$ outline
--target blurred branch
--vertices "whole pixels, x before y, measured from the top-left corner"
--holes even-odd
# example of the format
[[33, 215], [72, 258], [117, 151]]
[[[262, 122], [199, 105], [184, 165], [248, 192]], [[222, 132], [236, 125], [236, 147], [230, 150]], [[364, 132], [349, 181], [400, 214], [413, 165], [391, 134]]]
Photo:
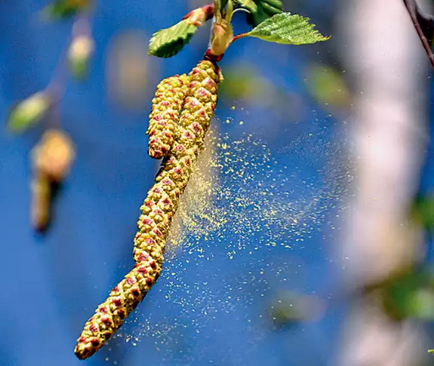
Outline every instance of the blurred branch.
[[[434, 28], [433, 25], [433, 16], [426, 14], [419, 9], [416, 0], [403, 0], [404, 3], [419, 37], [431, 64], [434, 68], [434, 53], [432, 52], [431, 45]], [[422, 24], [424, 24], [424, 28], [422, 28]], [[427, 35], [430, 31], [431, 35]], [[427, 38], [430, 37], [430, 39]]]

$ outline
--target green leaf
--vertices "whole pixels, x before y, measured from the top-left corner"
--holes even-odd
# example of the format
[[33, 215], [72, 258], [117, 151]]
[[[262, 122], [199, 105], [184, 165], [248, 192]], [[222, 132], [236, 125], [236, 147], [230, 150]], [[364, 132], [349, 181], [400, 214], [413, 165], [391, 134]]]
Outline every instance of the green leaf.
[[260, 23], [273, 16], [282, 12], [283, 8], [282, 2], [279, 0], [236, 0], [240, 7], [246, 9], [250, 12], [247, 17], [247, 21], [250, 25], [255, 26], [259, 25]]
[[89, 5], [89, 0], [57, 0], [47, 5], [43, 10], [43, 15], [49, 20], [54, 20], [65, 19], [73, 16], [79, 12], [85, 10]]
[[42, 119], [52, 104], [49, 96], [42, 92], [39, 92], [34, 94], [28, 98], [17, 104], [12, 110], [9, 116], [7, 124], [8, 128], [13, 132], [17, 133], [21, 132], [35, 124]]
[[190, 41], [197, 29], [197, 27], [191, 24], [186, 20], [182, 20], [182, 21], [169, 28], [161, 30], [153, 34], [153, 36], [150, 41], [148, 54], [159, 57], [169, 58], [176, 54]]
[[299, 15], [291, 15], [288, 13], [282, 13], [273, 16], [273, 17], [264, 21], [246, 35], [258, 38], [265, 41], [283, 44], [290, 44], [294, 45], [309, 44], [327, 40], [331, 37], [326, 37], [321, 34], [315, 29], [315, 25], [309, 23], [309, 18], [305, 18]]

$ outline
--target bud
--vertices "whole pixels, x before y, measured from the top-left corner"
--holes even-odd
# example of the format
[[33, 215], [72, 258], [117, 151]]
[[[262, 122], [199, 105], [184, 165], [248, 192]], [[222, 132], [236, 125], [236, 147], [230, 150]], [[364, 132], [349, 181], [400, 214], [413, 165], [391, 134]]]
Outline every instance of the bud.
[[33, 149], [31, 153], [33, 169], [36, 175], [45, 175], [50, 181], [57, 182], [61, 182], [69, 172], [70, 167], [74, 159], [75, 155], [73, 143], [66, 133], [56, 129], [50, 129], [44, 133], [41, 140]]
[[43, 14], [47, 20], [59, 20], [68, 18], [77, 14], [78, 13], [83, 12], [88, 8], [90, 4], [90, 0], [54, 0], [43, 9]]
[[68, 62], [70, 71], [73, 76], [79, 79], [83, 79], [87, 74], [90, 60], [93, 54], [95, 46], [94, 41], [90, 36], [86, 35], [81, 35], [73, 38], [73, 39], [68, 50]]
[[17, 104], [10, 113], [8, 121], [8, 127], [11, 131], [16, 132], [21, 132], [24, 130], [40, 121], [44, 116], [52, 105], [52, 101], [49, 95], [45, 92], [37, 92], [28, 98]]
[[232, 41], [233, 37], [233, 29], [231, 23], [224, 19], [222, 19], [218, 22], [215, 22], [213, 28], [211, 40], [211, 47], [212, 53], [216, 56], [223, 55], [226, 50], [229, 46]]

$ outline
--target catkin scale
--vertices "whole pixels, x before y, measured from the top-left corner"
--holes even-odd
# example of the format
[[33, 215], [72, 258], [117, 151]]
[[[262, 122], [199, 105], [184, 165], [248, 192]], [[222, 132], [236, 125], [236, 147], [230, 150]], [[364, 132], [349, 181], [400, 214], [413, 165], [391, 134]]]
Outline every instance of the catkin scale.
[[148, 154], [152, 157], [158, 159], [169, 154], [172, 147], [176, 124], [178, 123], [180, 113], [187, 91], [187, 85], [188, 77], [185, 75], [169, 77], [163, 80], [158, 84], [154, 99], [152, 101], [152, 109], [149, 118], [149, 126], [147, 132], [149, 135]]
[[134, 241], [134, 249], [133, 254], [136, 264], [134, 268], [111, 292], [107, 300], [98, 307], [94, 315], [89, 319], [77, 341], [75, 352], [78, 358], [85, 359], [97, 352], [122, 324], [124, 320], [142, 300], [160, 275], [164, 258], [165, 243], [173, 216], [177, 209], [180, 196], [184, 192], [192, 170], [193, 164], [197, 157], [216, 105], [218, 88], [221, 78], [217, 65], [210, 61], [201, 61], [191, 72], [188, 77], [183, 77], [187, 85], [183, 109], [178, 123], [175, 125], [171, 152], [164, 160], [161, 168], [156, 178], [156, 182], [148, 192], [147, 196], [141, 208], [142, 212], [137, 223], [138, 229]]

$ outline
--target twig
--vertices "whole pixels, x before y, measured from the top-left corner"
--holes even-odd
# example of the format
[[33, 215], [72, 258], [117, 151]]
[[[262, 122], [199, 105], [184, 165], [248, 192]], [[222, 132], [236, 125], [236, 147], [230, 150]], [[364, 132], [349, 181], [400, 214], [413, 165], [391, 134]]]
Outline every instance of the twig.
[[233, 42], [241, 38], [248, 36], [248, 33], [244, 33], [237, 35], [233, 37], [232, 42]]
[[418, 20], [416, 11], [417, 5], [416, 0], [403, 0], [404, 3], [412, 21], [415, 28], [424, 48], [431, 64], [433, 68], [434, 66], [434, 55], [432, 51], [431, 47], [426, 36], [425, 36]]

